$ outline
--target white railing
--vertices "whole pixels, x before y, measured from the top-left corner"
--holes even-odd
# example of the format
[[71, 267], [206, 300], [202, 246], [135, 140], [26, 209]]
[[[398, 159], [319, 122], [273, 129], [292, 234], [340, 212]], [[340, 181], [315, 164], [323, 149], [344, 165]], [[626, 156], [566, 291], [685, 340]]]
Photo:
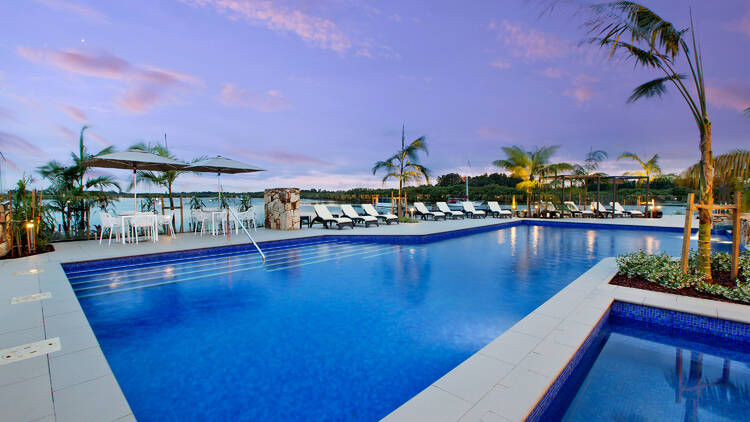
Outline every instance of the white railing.
[[[265, 264], [266, 258], [264, 254], [246, 228], [243, 223], [237, 216], [234, 210], [230, 207], [228, 207], [228, 210], [231, 214], [235, 221], [235, 222], [244, 232], [258, 251], [262, 258]], [[227, 227], [227, 231], [229, 231], [229, 227]]]

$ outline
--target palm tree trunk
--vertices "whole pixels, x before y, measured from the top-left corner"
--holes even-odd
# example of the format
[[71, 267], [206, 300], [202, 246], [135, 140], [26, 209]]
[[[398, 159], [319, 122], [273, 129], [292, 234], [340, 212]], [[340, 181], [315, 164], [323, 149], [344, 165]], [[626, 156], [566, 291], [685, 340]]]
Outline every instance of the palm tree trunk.
[[[704, 182], [701, 186], [700, 199], [699, 204], [713, 206], [713, 160], [711, 146], [711, 123], [704, 117], [705, 125], [705, 129], [701, 134], [700, 146], [701, 154], [701, 164], [704, 177]], [[711, 248], [710, 241], [711, 219], [711, 209], [699, 208], [699, 219], [698, 258], [698, 273], [707, 280], [711, 281], [711, 263], [710, 258]]]
[[402, 201], [401, 197], [402, 193], [402, 180], [400, 177], [399, 182], [399, 190], [398, 194], [397, 213], [398, 217], [402, 216]]

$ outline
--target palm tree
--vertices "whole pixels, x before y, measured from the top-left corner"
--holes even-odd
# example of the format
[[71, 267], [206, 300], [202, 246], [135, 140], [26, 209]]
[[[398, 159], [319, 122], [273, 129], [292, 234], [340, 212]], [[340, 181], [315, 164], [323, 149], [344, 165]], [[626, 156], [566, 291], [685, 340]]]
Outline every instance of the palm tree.
[[[407, 183], [424, 179], [429, 185], [429, 169], [419, 163], [418, 151], [422, 151], [427, 154], [426, 138], [423, 136], [416, 139], [407, 145], [405, 143], [405, 136], [404, 127], [402, 127], [401, 149], [393, 155], [385, 160], [376, 162], [372, 170], [373, 176], [379, 171], [385, 171], [385, 175], [382, 180], [383, 183], [392, 178], [398, 180], [399, 188], [399, 198], [401, 197], [403, 188]], [[401, 199], [398, 203], [398, 213], [399, 217], [403, 216], [402, 211]]]
[[[662, 171], [658, 163], [659, 155], [655, 153], [652, 158], [645, 162], [635, 154], [627, 152], [625, 152], [616, 160], [626, 159], [624, 158], [635, 160], [641, 166], [641, 170], [624, 172], [628, 175], [646, 177], [649, 182], [651, 179], [651, 175], [658, 176], [662, 174]], [[639, 179], [638, 184], [643, 183]]]
[[560, 147], [556, 146], [537, 147], [529, 151], [518, 145], [510, 147], [503, 147], [502, 150], [506, 154], [506, 158], [493, 161], [493, 165], [504, 169], [510, 171], [512, 176], [522, 179], [516, 186], [517, 189], [526, 191], [527, 206], [527, 210], [530, 210], [532, 189], [539, 186], [539, 178], [549, 171], [549, 161], [551, 157]]
[[[170, 203], [170, 207], [174, 207], [174, 202], [172, 188], [174, 182], [178, 176], [185, 171], [171, 170], [159, 172], [141, 170], [136, 172], [136, 182], [145, 182], [150, 184], [164, 187], [167, 191]], [[172, 159], [177, 158], [170, 152], [166, 146], [158, 142], [152, 143], [140, 142], [131, 146], [130, 149], [148, 152], [153, 154]], [[133, 181], [130, 186], [132, 190]]]
[[58, 195], [57, 202], [58, 208], [64, 209], [63, 216], [63, 221], [65, 225], [65, 230], [69, 232], [75, 219], [75, 228], [78, 232], [86, 226], [86, 216], [91, 205], [106, 203], [108, 199], [104, 193], [104, 189], [115, 188], [120, 189], [119, 185], [112, 176], [100, 176], [89, 178], [85, 177], [91, 168], [83, 165], [85, 161], [93, 157], [114, 152], [114, 147], [110, 146], [101, 150], [97, 154], [90, 155], [84, 143], [84, 133], [88, 126], [83, 126], [80, 132], [79, 141], [79, 151], [77, 156], [75, 152], [71, 153], [73, 165], [67, 166], [55, 160], [50, 161], [44, 165], [37, 168], [38, 172], [52, 183], [52, 190]]
[[589, 152], [586, 154], [583, 165], [577, 164], [573, 165], [573, 170], [574, 174], [582, 176], [587, 176], [582, 178], [583, 180], [584, 190], [587, 197], [588, 193], [588, 176], [597, 175], [606, 175], [601, 172], [597, 172], [601, 163], [608, 158], [608, 153], [603, 150], [595, 150], [591, 147]]
[[[711, 141], [711, 123], [708, 117], [702, 55], [697, 43], [691, 15], [690, 28], [679, 29], [645, 6], [631, 1], [620, 0], [592, 6], [594, 17], [586, 23], [590, 34], [594, 34], [590, 42], [608, 50], [611, 57], [620, 52], [627, 58], [633, 59], [636, 65], [646, 69], [658, 71], [662, 76], [636, 87], [629, 98], [628, 104], [643, 98], [663, 96], [669, 84], [677, 89], [689, 109], [698, 129], [700, 138], [699, 145], [701, 169], [699, 202], [703, 205], [713, 204], [713, 165]], [[699, 208], [699, 233], [698, 250], [699, 272], [707, 280], [711, 280], [710, 245], [711, 209]], [[677, 59], [683, 57], [689, 74], [677, 72]], [[691, 38], [686, 40], [688, 32]]]
[[[750, 183], [750, 150], [735, 150], [728, 153], [719, 155], [714, 158], [713, 166], [715, 170], [713, 183], [720, 193], [723, 191], [725, 200], [729, 200], [728, 194], [734, 191], [743, 190], [745, 184]], [[681, 176], [682, 182], [690, 187], [695, 188], [699, 186], [700, 174], [700, 163], [696, 163], [684, 171]]]

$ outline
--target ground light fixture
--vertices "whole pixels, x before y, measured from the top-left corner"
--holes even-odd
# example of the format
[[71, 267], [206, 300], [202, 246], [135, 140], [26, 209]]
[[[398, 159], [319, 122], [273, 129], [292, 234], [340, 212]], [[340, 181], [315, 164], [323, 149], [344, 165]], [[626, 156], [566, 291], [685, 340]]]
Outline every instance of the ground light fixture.
[[34, 229], [35, 225], [34, 222], [30, 221], [25, 223], [27, 242], [29, 252], [31, 252], [35, 250], [35, 242]]

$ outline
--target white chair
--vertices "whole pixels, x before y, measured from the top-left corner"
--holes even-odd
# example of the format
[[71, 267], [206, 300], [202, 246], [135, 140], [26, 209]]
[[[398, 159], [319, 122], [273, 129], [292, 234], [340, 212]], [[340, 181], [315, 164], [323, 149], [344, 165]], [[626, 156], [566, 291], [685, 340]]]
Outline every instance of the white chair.
[[586, 209], [579, 209], [577, 205], [572, 201], [565, 201], [564, 203], [568, 208], [571, 212], [574, 218], [577, 214], [578, 215], [583, 218], [590, 217], [594, 217], [594, 211]]
[[497, 201], [488, 201], [487, 203], [489, 211], [495, 217], [501, 217], [503, 218], [508, 217], [512, 217], [513, 215], [512, 211], [502, 209]]
[[427, 220], [427, 216], [432, 216], [434, 221], [441, 218], [445, 220], [447, 216], [443, 212], [437, 211], [429, 211], [426, 206], [423, 202], [414, 202], [413, 204], [417, 212], [417, 215], [422, 217], [423, 220]]
[[[612, 214], [612, 210], [607, 209], [602, 203], [596, 201], [591, 203], [591, 207], [592, 211], [596, 213], [598, 218], [599, 217], [608, 217]], [[619, 214], [615, 213], [615, 216], [622, 216], [622, 213]]]
[[248, 230], [251, 225], [255, 232], [257, 228], [255, 220], [255, 209], [251, 206], [245, 211], [236, 213], [238, 219]]
[[458, 218], [464, 219], [465, 218], [465, 214], [461, 211], [459, 211], [451, 210], [449, 206], [448, 206], [446, 202], [436, 202], [436, 207], [437, 205], [438, 210], [446, 215], [450, 215], [454, 220]]
[[640, 211], [636, 209], [632, 210], [627, 210], [618, 202], [613, 202], [615, 203], [610, 202], [610, 206], [612, 206], [615, 211], [631, 217], [643, 217], [644, 214]]
[[469, 216], [471, 218], [479, 217], [483, 218], [487, 217], [485, 212], [480, 210], [476, 210], [472, 202], [468, 201], [463, 201], [461, 203], [464, 209], [464, 210]]
[[138, 230], [143, 228], [146, 238], [150, 237], [153, 242], [156, 242], [155, 230], [156, 228], [156, 216], [151, 213], [137, 213], [132, 217], [131, 222], [131, 226], [134, 232], [135, 243], [138, 244]]
[[121, 228], [121, 222], [118, 218], [111, 216], [107, 213], [101, 213], [100, 216], [101, 223], [100, 244], [102, 243], [103, 235], [105, 230], [109, 230], [109, 236], [108, 245], [111, 245], [111, 241], [112, 233], [115, 232], [116, 242], [120, 241], [119, 239]]
[[356, 211], [351, 205], [347, 204], [341, 204], [341, 210], [345, 217], [350, 219], [356, 224], [361, 222], [363, 224], [367, 227], [371, 224], [379, 225], [377, 217], [375, 217], [368, 215], [359, 215]]
[[380, 219], [387, 224], [389, 224], [394, 220], [398, 225], [398, 217], [395, 215], [390, 213], [384, 214], [380, 214], [375, 208], [372, 204], [361, 204], [363, 211], [367, 214], [373, 217]]
[[176, 238], [173, 225], [174, 215], [174, 211], [169, 212], [162, 215], [156, 215], [156, 221], [157, 226], [165, 226], [165, 234], [169, 233], [172, 238]]
[[200, 225], [200, 231], [201, 237], [206, 228], [206, 224], [209, 224], [211, 220], [211, 214], [207, 213], [200, 209], [194, 209], [193, 212], [193, 217], [195, 225], [194, 233], [197, 234], [198, 232], [198, 228]]
[[336, 228], [340, 229], [347, 225], [354, 229], [354, 224], [352, 220], [348, 218], [344, 217], [333, 217], [333, 216], [325, 205], [317, 204], [313, 206], [316, 215], [316, 219], [322, 222], [325, 228], [332, 228], [331, 223], [336, 223]]

